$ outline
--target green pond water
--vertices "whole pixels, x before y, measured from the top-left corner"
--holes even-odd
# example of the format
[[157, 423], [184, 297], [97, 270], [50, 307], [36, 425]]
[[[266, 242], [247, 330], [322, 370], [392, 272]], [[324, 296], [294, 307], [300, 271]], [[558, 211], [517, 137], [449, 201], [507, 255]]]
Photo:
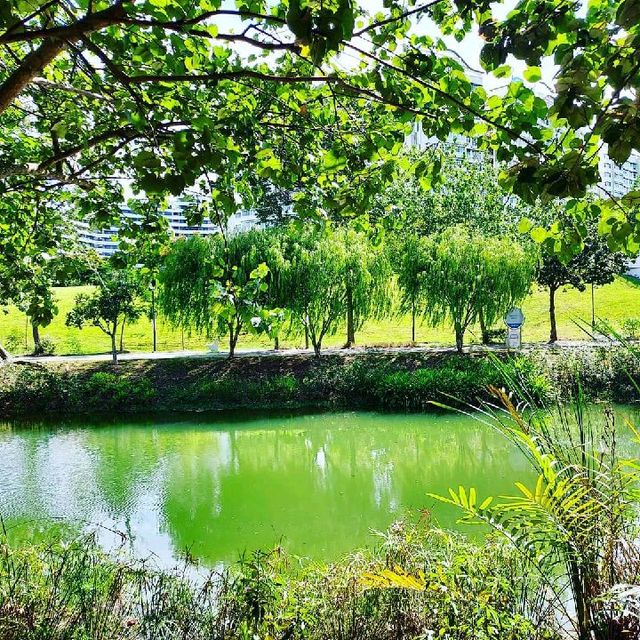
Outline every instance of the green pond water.
[[165, 419], [155, 418], [29, 426], [0, 423], [0, 513], [10, 537], [18, 541], [97, 527], [99, 539], [108, 547], [118, 538], [110, 530], [126, 532], [132, 551], [142, 556], [154, 554], [162, 563], [170, 564], [186, 550], [209, 567], [234, 561], [241, 552], [282, 543], [291, 553], [315, 559], [330, 560], [347, 551], [377, 542], [374, 534], [402, 517], [417, 519], [426, 509], [440, 526], [456, 528], [459, 514], [427, 496], [429, 492], [443, 494], [452, 486], [475, 486], [479, 496], [512, 493], [515, 480], [528, 481], [532, 475], [521, 454], [498, 433], [474, 419], [456, 414], [389, 415], [370, 412], [348, 412], [305, 415], [204, 415]]

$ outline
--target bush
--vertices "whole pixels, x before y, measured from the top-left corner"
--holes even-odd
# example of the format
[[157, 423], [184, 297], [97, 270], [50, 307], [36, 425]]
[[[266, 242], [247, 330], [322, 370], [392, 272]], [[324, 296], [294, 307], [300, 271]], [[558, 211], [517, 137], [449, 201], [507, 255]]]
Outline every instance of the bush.
[[71, 336], [66, 339], [65, 344], [65, 348], [68, 353], [74, 355], [83, 353], [83, 349], [82, 344], [79, 339], [75, 336]]
[[[327, 371], [323, 371], [324, 387], [332, 389], [334, 397], [351, 403], [358, 398], [362, 404], [387, 408], [420, 409], [433, 408], [435, 403], [450, 405], [463, 405], [474, 404], [480, 399], [488, 397], [488, 386], [504, 387], [513, 392], [524, 387], [538, 402], [547, 398], [549, 391], [549, 384], [542, 370], [525, 356], [509, 358], [502, 362], [494, 358], [461, 356], [455, 355], [429, 366], [420, 366], [412, 370], [407, 366], [406, 362], [394, 363], [388, 359], [373, 363], [364, 359], [355, 360], [352, 364], [333, 372], [333, 378], [328, 378]], [[304, 381], [307, 387], [316, 381], [311, 377]]]
[[539, 367], [547, 373], [550, 387], [557, 400], [567, 400], [582, 395], [588, 400], [609, 400], [617, 402], [635, 402], [640, 400], [640, 394], [635, 382], [640, 380], [640, 353], [633, 348], [622, 346], [599, 346], [573, 349], [554, 354], [544, 350], [532, 354], [531, 359], [537, 362]]
[[498, 329], [489, 329], [486, 331], [486, 335], [489, 344], [505, 344], [506, 340], [506, 328], [500, 328]]
[[[375, 550], [356, 552], [333, 565], [300, 565], [281, 550], [253, 553], [219, 574], [204, 575], [200, 568], [197, 584], [184, 577], [194, 573], [190, 566], [164, 572], [125, 556], [118, 559], [101, 552], [92, 536], [66, 543], [14, 548], [0, 542], [0, 637], [7, 640], [147, 638], [224, 638], [242, 640], [249, 638], [277, 638], [295, 640], [391, 640], [424, 637], [432, 630], [437, 637], [485, 639], [538, 640], [557, 638], [551, 618], [536, 599], [541, 586], [525, 572], [523, 562], [506, 545], [491, 537], [481, 547], [446, 532], [396, 523]], [[397, 567], [421, 583], [418, 589], [399, 589], [376, 578]], [[17, 581], [14, 576], [29, 576]]]
[[20, 332], [13, 330], [7, 337], [4, 341], [4, 345], [9, 352], [15, 352], [19, 350], [24, 348], [24, 336], [20, 334]]
[[112, 373], [104, 372], [97, 372], [92, 374], [85, 384], [78, 385], [75, 392], [80, 395], [77, 402], [87, 401], [94, 406], [106, 408], [129, 410], [140, 407], [144, 408], [157, 395], [150, 381], [145, 378], [134, 379], [122, 377]]
[[351, 408], [381, 408], [415, 410], [433, 410], [436, 403], [464, 406], [489, 397], [488, 386], [504, 388], [513, 393], [524, 387], [537, 402], [549, 396], [550, 387], [544, 368], [532, 359], [522, 356], [501, 361], [494, 357], [447, 356], [436, 361], [409, 354], [401, 357], [369, 355], [352, 358], [330, 358], [317, 360], [282, 362], [274, 370], [271, 363], [264, 367], [246, 366], [239, 360], [231, 366], [200, 367], [195, 363], [165, 361], [144, 367], [123, 366], [117, 371], [105, 366], [84, 368], [23, 365], [5, 365], [0, 372], [0, 406], [9, 413], [18, 414], [37, 412], [87, 412], [103, 410], [135, 411], [152, 409], [165, 410], [219, 409], [229, 407], [253, 408], [287, 406], [327, 406]]
[[622, 324], [622, 329], [626, 338], [630, 340], [640, 340], [640, 318], [629, 318], [624, 320]]
[[36, 346], [34, 350], [34, 355], [39, 356], [51, 356], [55, 354], [57, 347], [57, 342], [50, 336], [45, 335], [40, 338], [40, 342]]

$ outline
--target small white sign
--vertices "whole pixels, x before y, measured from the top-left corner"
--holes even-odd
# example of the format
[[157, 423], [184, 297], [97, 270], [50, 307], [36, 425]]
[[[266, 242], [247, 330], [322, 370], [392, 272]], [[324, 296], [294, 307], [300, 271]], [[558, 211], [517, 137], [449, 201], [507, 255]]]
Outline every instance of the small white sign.
[[508, 327], [507, 332], [507, 338], [506, 342], [509, 349], [519, 349], [521, 346], [521, 327], [519, 326], [517, 327]]
[[504, 320], [507, 327], [512, 328], [516, 328], [520, 327], [524, 324], [525, 318], [523, 313], [521, 309], [517, 308], [512, 308], [506, 315]]

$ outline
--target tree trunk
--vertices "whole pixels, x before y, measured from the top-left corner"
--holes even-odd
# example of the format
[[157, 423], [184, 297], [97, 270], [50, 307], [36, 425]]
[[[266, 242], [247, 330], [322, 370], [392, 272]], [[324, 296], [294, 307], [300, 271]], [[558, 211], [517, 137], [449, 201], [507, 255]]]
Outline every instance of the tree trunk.
[[490, 339], [487, 327], [485, 321], [484, 315], [481, 310], [479, 313], [479, 321], [481, 332], [482, 345], [487, 345], [490, 343]]
[[116, 338], [117, 332], [114, 328], [114, 331], [110, 334], [111, 340], [112, 358], [113, 364], [117, 364], [118, 360], [118, 355]]
[[346, 297], [347, 307], [347, 340], [345, 346], [347, 348], [352, 348], [355, 344], [355, 331], [354, 320], [353, 297], [353, 293], [351, 287], [347, 287]]
[[310, 341], [309, 340], [309, 330], [308, 325], [305, 321], [304, 327], [305, 339], [305, 349], [308, 350], [309, 348]]
[[550, 286], [549, 293], [549, 308], [550, 330], [550, 337], [549, 342], [552, 343], [556, 342], [558, 339], [556, 318], [555, 309], [555, 298], [556, 288]]
[[34, 354], [39, 354], [41, 348], [40, 341], [39, 326], [33, 320], [31, 324], [32, 330], [32, 334], [34, 345]]
[[4, 112], [31, 81], [36, 77], [62, 52], [67, 43], [62, 39], [54, 39], [52, 38], [44, 42], [36, 49], [26, 56], [19, 66], [15, 69], [11, 75], [7, 77], [0, 88], [0, 113]]
[[240, 330], [240, 327], [235, 323], [228, 323], [229, 331], [229, 358], [233, 358], [235, 355], [235, 351]]
[[2, 344], [0, 344], [0, 360], [9, 360], [11, 357], [8, 351], [4, 348]]
[[274, 339], [274, 350], [277, 351], [278, 351], [280, 347], [279, 341], [279, 337], [277, 334]]
[[416, 345], [415, 344], [416, 340], [415, 329], [416, 311], [416, 307], [415, 300], [413, 300], [412, 303], [412, 321], [411, 336], [412, 344]]
[[124, 353], [124, 345], [123, 341], [124, 333], [126, 322], [126, 318], [124, 318], [121, 327], [119, 345], [119, 349], [120, 353]]
[[229, 332], [229, 353], [228, 357], [233, 358], [235, 354], [235, 346], [236, 342], [234, 338], [233, 332], [232, 328]]
[[316, 344], [315, 341], [313, 345], [315, 357], [317, 357], [319, 358], [321, 354], [321, 342], [317, 342]]
[[455, 332], [456, 348], [458, 353], [462, 353], [463, 349], [464, 329], [459, 326], [455, 326]]

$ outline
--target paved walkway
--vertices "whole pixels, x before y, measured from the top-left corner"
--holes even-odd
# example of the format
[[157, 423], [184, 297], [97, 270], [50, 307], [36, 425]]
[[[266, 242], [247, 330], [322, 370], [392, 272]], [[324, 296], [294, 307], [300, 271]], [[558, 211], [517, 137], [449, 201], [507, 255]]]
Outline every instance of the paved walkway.
[[[348, 349], [340, 348], [327, 348], [322, 350], [323, 355], [335, 354], [346, 355], [352, 355], [366, 353], [439, 353], [454, 352], [456, 348], [449, 346], [419, 345], [415, 347], [357, 347]], [[187, 350], [183, 351], [141, 352], [129, 352], [118, 355], [119, 361], [154, 360], [162, 360], [180, 358], [227, 358], [229, 352], [223, 351], [215, 352]], [[111, 361], [111, 354], [94, 354], [90, 355], [32, 356], [15, 356], [10, 362], [40, 362], [45, 363], [92, 362]], [[294, 355], [313, 355], [313, 350], [309, 349], [256, 350], [238, 349], [235, 357], [286, 357]], [[588, 347], [603, 346], [612, 342], [608, 341], [577, 341], [559, 341], [552, 345], [547, 343], [534, 343], [522, 345], [524, 351], [541, 348], [556, 349], [572, 349]], [[505, 347], [501, 345], [469, 345], [463, 350], [467, 353], [475, 353], [487, 351], [504, 351]]]

